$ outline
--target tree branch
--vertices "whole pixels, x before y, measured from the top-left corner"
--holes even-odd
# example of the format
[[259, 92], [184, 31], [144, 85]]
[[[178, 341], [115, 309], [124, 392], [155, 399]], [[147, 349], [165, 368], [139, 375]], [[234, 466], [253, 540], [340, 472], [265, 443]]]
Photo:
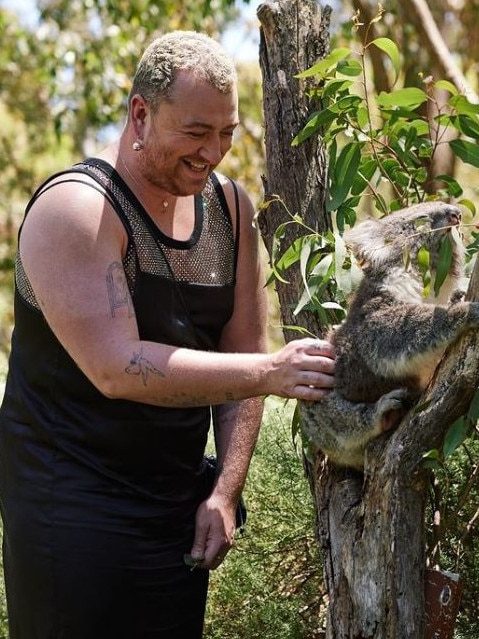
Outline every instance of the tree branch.
[[446, 44], [430, 10], [426, 0], [405, 0], [405, 6], [415, 17], [414, 21], [416, 26], [424, 40], [433, 60], [442, 71], [447, 78], [453, 83], [459, 92], [464, 94], [472, 103], [479, 103], [479, 97], [474, 91], [460, 69], [457, 65]]

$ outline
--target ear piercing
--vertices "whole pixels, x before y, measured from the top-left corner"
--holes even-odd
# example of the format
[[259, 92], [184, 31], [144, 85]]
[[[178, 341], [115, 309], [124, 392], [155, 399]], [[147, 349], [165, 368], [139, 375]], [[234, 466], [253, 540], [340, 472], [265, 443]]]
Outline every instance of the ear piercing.
[[134, 141], [132, 145], [132, 149], [135, 151], [139, 151], [143, 149], [144, 145], [143, 146], [143, 141], [139, 139], [138, 139]]

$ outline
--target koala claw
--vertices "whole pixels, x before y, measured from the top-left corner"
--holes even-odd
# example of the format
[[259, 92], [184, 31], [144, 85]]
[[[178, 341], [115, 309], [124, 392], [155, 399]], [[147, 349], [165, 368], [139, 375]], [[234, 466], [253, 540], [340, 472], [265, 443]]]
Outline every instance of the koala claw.
[[410, 392], [405, 388], [398, 388], [384, 395], [377, 401], [375, 409], [375, 419], [376, 427], [379, 432], [387, 432], [397, 427], [407, 411], [411, 403]]

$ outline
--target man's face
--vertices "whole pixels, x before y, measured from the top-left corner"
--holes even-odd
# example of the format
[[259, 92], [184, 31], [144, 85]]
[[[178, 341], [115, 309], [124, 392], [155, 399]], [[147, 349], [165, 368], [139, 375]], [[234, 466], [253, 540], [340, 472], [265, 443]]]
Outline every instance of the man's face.
[[233, 134], [238, 122], [237, 93], [236, 89], [224, 95], [207, 82], [195, 79], [190, 72], [181, 72], [176, 79], [171, 100], [161, 102], [155, 113], [149, 110], [145, 121], [144, 148], [141, 160], [142, 173], [150, 182], [175, 195], [182, 196], [200, 193], [204, 187], [208, 177], [231, 147]]

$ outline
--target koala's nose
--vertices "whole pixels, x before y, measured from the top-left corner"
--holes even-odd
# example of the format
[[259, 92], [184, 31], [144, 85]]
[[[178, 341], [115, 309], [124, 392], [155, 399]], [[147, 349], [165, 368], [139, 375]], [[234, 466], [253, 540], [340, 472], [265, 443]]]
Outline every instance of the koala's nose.
[[459, 225], [461, 221], [461, 214], [459, 210], [455, 209], [451, 209], [449, 212], [449, 219], [450, 225]]

